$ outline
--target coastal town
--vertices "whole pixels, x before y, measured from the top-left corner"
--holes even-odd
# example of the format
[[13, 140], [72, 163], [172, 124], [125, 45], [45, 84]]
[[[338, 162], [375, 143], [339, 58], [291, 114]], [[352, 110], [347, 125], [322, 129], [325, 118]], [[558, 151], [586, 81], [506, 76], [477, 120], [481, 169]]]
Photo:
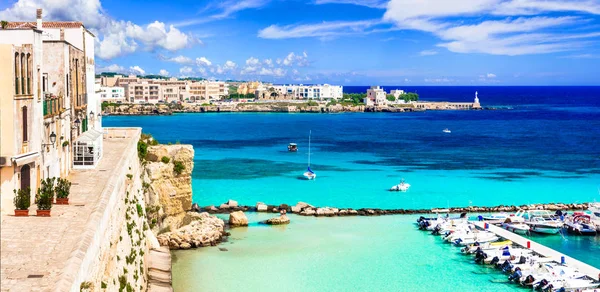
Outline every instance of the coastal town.
[[133, 75], [125, 76], [113, 73], [102, 73], [95, 81], [99, 99], [103, 106], [103, 114], [112, 115], [165, 114], [180, 112], [348, 112], [392, 112], [438, 110], [477, 110], [482, 108], [476, 92], [473, 102], [420, 101], [418, 94], [394, 88], [387, 93], [382, 86], [373, 86], [364, 93], [345, 94], [342, 86], [325, 84], [321, 85], [308, 85], [298, 84], [278, 85], [256, 81], [246, 82], [232, 82], [201, 80], [186, 80], [173, 77], [162, 77], [147, 78]]
[[[435, 208], [358, 208], [319, 206], [301, 202], [291, 206], [290, 197], [280, 204], [243, 205], [232, 199], [217, 206], [194, 202], [192, 187], [194, 167], [206, 168], [194, 153], [213, 150], [175, 143], [164, 144], [138, 127], [106, 127], [102, 119], [109, 115], [155, 115], [177, 113], [232, 112], [402, 112], [483, 110], [477, 91], [462, 102], [422, 101], [416, 92], [373, 86], [360, 93], [345, 93], [343, 86], [326, 84], [276, 84], [258, 81], [219, 81], [196, 78], [132, 75], [96, 72], [95, 35], [80, 21], [45, 21], [43, 9], [36, 9], [36, 14], [19, 22], [3, 22], [0, 31], [0, 140], [1, 291], [173, 291], [172, 251], [213, 248], [226, 253], [234, 241], [252, 233], [259, 224], [279, 233], [295, 231], [277, 228], [308, 218], [344, 217], [415, 216], [417, 229], [439, 235], [486, 264], [508, 274], [511, 283], [546, 289], [594, 289], [600, 286], [600, 269], [533, 241], [520, 231], [557, 235], [563, 231], [573, 236], [590, 235], [596, 237], [600, 229], [600, 204], [577, 202]], [[302, 156], [300, 165], [292, 160], [299, 149], [287, 148], [267, 155], [290, 155], [277, 165], [306, 166], [303, 159], [308, 158], [308, 170], [313, 176], [308, 179], [291, 175], [283, 176], [284, 183], [317, 183], [310, 163], [312, 130], [308, 130], [308, 157]], [[407, 195], [408, 185], [403, 189], [375, 189], [386, 195]], [[359, 172], [359, 169], [326, 168], [322, 163], [323, 171]], [[434, 137], [451, 137], [448, 129]], [[236, 230], [244, 230], [244, 235], [228, 237]], [[156, 120], [169, 117], [130, 117]], [[250, 221], [253, 215], [262, 216], [259, 222]], [[450, 213], [465, 213], [458, 217], [450, 217]], [[348, 243], [350, 235], [339, 236]], [[387, 176], [396, 180], [397, 172]], [[516, 257], [503, 253], [510, 250]], [[438, 217], [424, 218], [433, 213]], [[391, 228], [384, 233], [397, 231]]]

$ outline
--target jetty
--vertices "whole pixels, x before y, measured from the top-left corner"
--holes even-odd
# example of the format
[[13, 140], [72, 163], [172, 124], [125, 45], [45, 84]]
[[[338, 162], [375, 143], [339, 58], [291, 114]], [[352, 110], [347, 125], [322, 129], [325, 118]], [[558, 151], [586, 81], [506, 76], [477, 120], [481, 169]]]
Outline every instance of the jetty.
[[551, 259], [557, 262], [562, 262], [563, 257], [565, 263], [571, 267], [572, 267], [594, 279], [600, 280], [600, 269], [594, 267], [590, 265], [573, 258], [526, 238], [494, 225], [487, 221], [474, 221], [472, 222], [477, 228], [486, 230], [494, 233], [498, 236], [511, 241], [516, 244], [529, 249], [540, 255]]

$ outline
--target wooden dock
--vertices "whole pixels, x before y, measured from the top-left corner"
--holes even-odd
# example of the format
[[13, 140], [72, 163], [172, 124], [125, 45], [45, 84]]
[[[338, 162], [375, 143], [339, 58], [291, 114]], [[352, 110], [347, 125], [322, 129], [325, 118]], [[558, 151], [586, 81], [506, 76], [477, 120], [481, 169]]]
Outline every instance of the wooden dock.
[[536, 242], [489, 223], [485, 221], [471, 222], [480, 229], [484, 229], [484, 224], [488, 223], [487, 230], [501, 237], [511, 241], [516, 244], [526, 248], [529, 241], [530, 243], [530, 249], [542, 256], [550, 258], [555, 261], [560, 263], [563, 256], [565, 258], [565, 262], [568, 266], [572, 267], [594, 279], [600, 280], [600, 269], [594, 267], [588, 264], [582, 262], [574, 258], [570, 257]]

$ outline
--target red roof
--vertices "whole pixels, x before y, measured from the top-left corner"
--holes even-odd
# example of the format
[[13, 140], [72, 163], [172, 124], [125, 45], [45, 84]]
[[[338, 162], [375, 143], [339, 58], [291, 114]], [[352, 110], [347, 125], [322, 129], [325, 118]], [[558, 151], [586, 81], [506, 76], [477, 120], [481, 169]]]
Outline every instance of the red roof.
[[[43, 28], [76, 28], [83, 27], [83, 23], [78, 21], [43, 21]], [[8, 22], [6, 29], [32, 28], [36, 28], [37, 25], [36, 22]]]

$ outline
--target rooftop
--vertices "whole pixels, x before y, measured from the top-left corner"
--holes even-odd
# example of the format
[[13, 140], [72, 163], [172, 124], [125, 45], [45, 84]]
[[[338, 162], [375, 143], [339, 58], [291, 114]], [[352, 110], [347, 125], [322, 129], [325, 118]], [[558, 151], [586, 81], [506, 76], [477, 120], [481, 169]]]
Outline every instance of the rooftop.
[[[83, 23], [78, 21], [44, 21], [42, 25], [43, 28], [76, 28], [83, 27]], [[6, 29], [32, 28], [36, 28], [36, 22], [8, 22]]]

